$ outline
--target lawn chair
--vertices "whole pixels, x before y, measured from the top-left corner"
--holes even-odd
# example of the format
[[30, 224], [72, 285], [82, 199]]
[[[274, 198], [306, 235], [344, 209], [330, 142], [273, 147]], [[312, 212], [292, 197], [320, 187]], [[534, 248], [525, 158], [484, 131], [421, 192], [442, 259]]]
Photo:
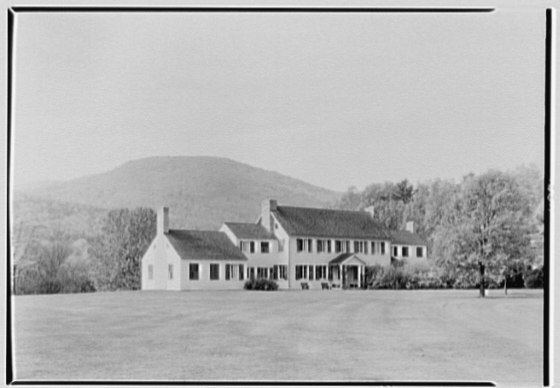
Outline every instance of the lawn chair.
[[326, 290], [324, 289], [329, 290], [330, 288], [330, 287], [329, 283], [325, 282], [322, 282], [321, 284], [322, 290]]
[[301, 285], [302, 290], [309, 290], [309, 286], [307, 282], [302, 282]]

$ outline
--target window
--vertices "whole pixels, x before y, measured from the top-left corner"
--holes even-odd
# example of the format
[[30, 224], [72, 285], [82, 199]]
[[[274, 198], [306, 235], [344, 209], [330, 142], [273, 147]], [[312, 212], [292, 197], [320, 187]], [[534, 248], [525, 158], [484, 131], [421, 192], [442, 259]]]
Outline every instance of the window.
[[261, 278], [265, 279], [268, 278], [268, 268], [266, 267], [258, 267], [257, 270], [257, 278]]
[[174, 279], [173, 278], [173, 264], [169, 264], [168, 267], [168, 275], [170, 280]]
[[371, 244], [371, 254], [375, 254], [375, 245], [376, 245], [374, 241], [372, 241]]
[[368, 254], [368, 246], [367, 241], [364, 241], [363, 243], [364, 249], [364, 253], [367, 254]]
[[381, 250], [381, 254], [384, 255], [385, 253], [385, 242], [381, 242], [380, 244]]
[[331, 240], [327, 240], [327, 252], [330, 253], [332, 252], [332, 249]]
[[312, 252], [313, 251], [312, 248], [312, 244], [313, 240], [312, 239], [308, 239], [307, 242], [307, 250], [308, 252]]
[[272, 279], [274, 280], [278, 280], [279, 272], [279, 267], [278, 265], [274, 265], [272, 269]]
[[303, 239], [297, 239], [296, 242], [297, 252], [302, 252], [303, 250]]
[[296, 280], [305, 279], [307, 279], [307, 272], [308, 266], [304, 265], [296, 265]]
[[283, 252], [284, 251], [284, 247], [285, 241], [283, 238], [282, 240], [278, 240], [278, 250], [279, 252]]
[[295, 279], [298, 280], [299, 280], [303, 278], [303, 266], [299, 265], [296, 265], [295, 268]]
[[361, 252], [367, 253], [367, 242], [361, 241], [354, 241], [354, 252], [357, 253], [363, 253]]
[[313, 280], [314, 276], [312, 275], [314, 275], [313, 266], [311, 265], [309, 265], [309, 280]]
[[410, 255], [408, 254], [409, 248], [407, 247], [402, 247], [402, 255], [403, 257], [407, 257]]
[[261, 253], [269, 253], [269, 242], [261, 242]]
[[246, 252], [250, 251], [249, 250], [249, 242], [247, 241], [241, 241], [240, 243], [240, 247], [241, 251]]
[[286, 280], [288, 279], [287, 272], [287, 265], [279, 265], [280, 273], [279, 275], [280, 279]]
[[231, 266], [230, 264], [226, 264], [225, 267], [225, 280], [230, 280], [231, 278]]
[[348, 252], [349, 254], [350, 250], [350, 242], [351, 241], [347, 240], [345, 242], [345, 252]]
[[219, 280], [219, 264], [210, 264], [210, 280]]
[[327, 267], [323, 265], [317, 265], [315, 268], [316, 271], [315, 276], [316, 280], [326, 279], [326, 273]]
[[192, 280], [199, 280], [199, 265], [196, 263], [190, 263], [189, 266], [189, 279]]
[[393, 248], [393, 256], [398, 257], [398, 248], [399, 247], [395, 246]]
[[254, 267], [248, 267], [248, 278], [252, 280], [255, 278], [255, 271]]
[[149, 280], [153, 280], [153, 265], [148, 265], [148, 278]]
[[324, 248], [323, 247], [323, 240], [319, 240], [318, 238], [317, 243], [317, 253], [319, 253], [323, 252]]
[[239, 280], [244, 280], [244, 266], [245, 265], [241, 264], [239, 266]]
[[340, 240], [336, 240], [335, 243], [335, 253], [340, 253], [342, 250], [342, 241]]
[[250, 253], [255, 253], [255, 243], [254, 241], [250, 241]]

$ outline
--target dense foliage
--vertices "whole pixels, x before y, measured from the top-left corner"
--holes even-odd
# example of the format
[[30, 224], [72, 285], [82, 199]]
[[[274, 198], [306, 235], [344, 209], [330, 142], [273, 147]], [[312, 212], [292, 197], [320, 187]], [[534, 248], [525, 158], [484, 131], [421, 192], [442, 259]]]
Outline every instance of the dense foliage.
[[[479, 264], [485, 267], [485, 284], [491, 287], [504, 284], [508, 287], [519, 286], [530, 268], [542, 262], [542, 247], [544, 183], [537, 168], [522, 166], [513, 171], [504, 172], [492, 170], [479, 175], [468, 174], [458, 184], [451, 180], [437, 180], [418, 184], [415, 188], [406, 180], [395, 184], [389, 182], [369, 185], [361, 193], [352, 186], [336, 206], [341, 209], [362, 210], [372, 205], [375, 209], [374, 218], [389, 228], [396, 230], [404, 227], [407, 221], [415, 221], [415, 231], [427, 241], [430, 260], [442, 282], [456, 288], [470, 288], [480, 284]], [[407, 271], [390, 268], [374, 285], [379, 288], [402, 288], [406, 281]]]
[[19, 229], [14, 239], [19, 244], [14, 244], [13, 289], [16, 294], [38, 294], [88, 292], [99, 290], [140, 289], [140, 259], [155, 235], [156, 217], [154, 210], [143, 208], [135, 209], [118, 209], [110, 211], [106, 216], [98, 234], [73, 241], [73, 236], [60, 231], [49, 236], [27, 233], [24, 228]]
[[156, 234], [156, 214], [152, 209], [144, 208], [131, 209], [117, 209], [109, 212], [103, 228], [103, 233], [93, 241], [95, 283], [98, 290], [116, 290], [120, 289], [133, 290], [140, 289], [141, 283], [141, 259]]
[[271, 291], [276, 291], [278, 288], [278, 284], [272, 280], [268, 279], [259, 278], [255, 279], [251, 279], [246, 281], [244, 285], [244, 289], [247, 290]]

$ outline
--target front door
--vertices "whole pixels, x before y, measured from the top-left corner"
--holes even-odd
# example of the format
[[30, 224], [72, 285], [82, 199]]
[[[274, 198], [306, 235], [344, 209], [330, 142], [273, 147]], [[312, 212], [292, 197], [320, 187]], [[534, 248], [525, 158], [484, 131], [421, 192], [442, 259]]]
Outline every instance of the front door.
[[348, 283], [347, 283], [349, 287], [357, 287], [358, 283], [358, 267], [353, 265], [347, 267], [348, 281]]

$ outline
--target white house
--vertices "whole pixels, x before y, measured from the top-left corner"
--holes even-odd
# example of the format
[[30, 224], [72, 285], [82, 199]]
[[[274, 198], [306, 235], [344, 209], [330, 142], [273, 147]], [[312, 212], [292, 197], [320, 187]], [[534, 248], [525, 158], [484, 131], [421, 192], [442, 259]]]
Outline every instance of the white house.
[[163, 207], [158, 213], [158, 233], [142, 260], [142, 289], [165, 289], [176, 290], [199, 289], [242, 289], [245, 279], [256, 278], [266, 278], [275, 280], [281, 288], [321, 288], [325, 286], [347, 288], [363, 286], [366, 267], [377, 264], [388, 266], [393, 261], [406, 260], [411, 263], [425, 261], [427, 257], [426, 242], [415, 234], [413, 223], [407, 223], [407, 229], [402, 231], [389, 231], [373, 219], [373, 207], [362, 211], [350, 211], [284, 206], [279, 206], [275, 200], [267, 200], [262, 203], [260, 216], [255, 223], [224, 223], [219, 231], [170, 230], [168, 226], [168, 209]]
[[157, 234], [142, 258], [142, 273], [141, 286], [143, 290], [180, 290], [203, 289], [242, 289], [244, 284], [247, 259], [243, 254], [229, 239], [224, 233], [216, 231], [171, 230], [169, 227], [168, 208], [160, 208], [158, 212], [157, 227]]

